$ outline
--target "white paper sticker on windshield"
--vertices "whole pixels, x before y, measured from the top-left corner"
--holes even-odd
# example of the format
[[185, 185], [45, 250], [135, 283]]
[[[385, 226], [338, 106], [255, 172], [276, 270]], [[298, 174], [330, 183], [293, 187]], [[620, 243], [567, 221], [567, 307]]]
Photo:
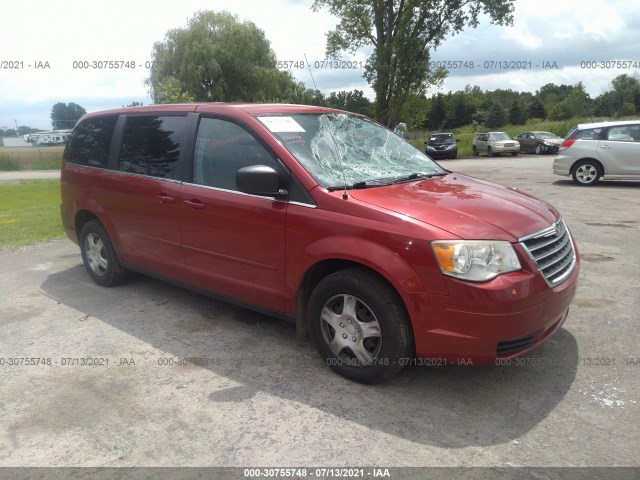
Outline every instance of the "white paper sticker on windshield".
[[292, 117], [257, 117], [270, 131], [274, 133], [297, 132], [305, 132], [301, 125], [296, 122]]

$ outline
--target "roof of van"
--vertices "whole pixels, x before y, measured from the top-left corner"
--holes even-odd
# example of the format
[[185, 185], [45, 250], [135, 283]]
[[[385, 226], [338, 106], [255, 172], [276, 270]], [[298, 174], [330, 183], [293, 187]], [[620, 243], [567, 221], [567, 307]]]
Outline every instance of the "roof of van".
[[341, 110], [317, 106], [286, 104], [263, 104], [241, 103], [209, 102], [203, 102], [201, 103], [171, 104], [159, 104], [135, 107], [123, 107], [115, 109], [92, 112], [86, 115], [86, 118], [101, 115], [110, 114], [115, 115], [136, 113], [167, 112], [213, 112], [222, 113], [225, 111], [241, 110], [249, 114], [274, 113], [301, 113], [324, 112], [348, 113]]

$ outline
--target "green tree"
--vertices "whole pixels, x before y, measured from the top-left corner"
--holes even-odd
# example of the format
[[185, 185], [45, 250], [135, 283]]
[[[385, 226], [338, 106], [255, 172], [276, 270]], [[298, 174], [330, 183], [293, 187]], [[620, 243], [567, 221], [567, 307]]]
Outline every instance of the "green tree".
[[263, 31], [250, 21], [242, 22], [235, 16], [227, 12], [200, 11], [189, 20], [186, 28], [176, 28], [167, 32], [163, 41], [154, 43], [152, 55], [153, 64], [147, 82], [154, 102], [159, 103], [175, 99], [179, 101], [240, 101], [253, 102], [276, 98], [287, 99], [299, 89], [289, 73], [277, 69], [276, 57]]
[[426, 122], [425, 121], [427, 128], [438, 131], [442, 130], [445, 126], [447, 119], [447, 112], [443, 94], [438, 94], [432, 98], [431, 107], [427, 115]]
[[185, 103], [194, 102], [196, 99], [194, 95], [186, 92], [181, 88], [180, 81], [174, 77], [170, 76], [158, 83], [155, 89], [154, 98], [155, 103], [159, 104], [174, 103]]
[[498, 128], [503, 126], [505, 122], [505, 111], [503, 107], [497, 101], [491, 104], [488, 110], [485, 122], [485, 125], [489, 128]]
[[430, 51], [439, 46], [446, 37], [457, 34], [466, 27], [477, 27], [481, 14], [486, 14], [492, 23], [503, 25], [513, 23], [514, 0], [440, 0], [436, 1], [412, 0], [315, 0], [312, 8], [316, 11], [324, 7], [340, 19], [336, 29], [327, 34], [327, 56], [338, 57], [342, 51], [354, 52], [361, 48], [372, 47], [372, 51], [366, 63], [365, 77], [375, 91], [376, 118], [389, 127], [396, 124], [409, 95], [425, 93], [427, 86], [439, 84], [447, 73], [443, 71], [429, 71]]
[[370, 100], [364, 96], [364, 92], [358, 89], [350, 91], [344, 91], [332, 92], [326, 100], [326, 106], [349, 111], [366, 115], [372, 115], [372, 105]]
[[73, 128], [79, 119], [86, 114], [86, 110], [79, 105], [73, 102], [66, 104], [62, 102], [59, 102], [53, 105], [50, 117], [52, 122], [53, 129], [69, 129]]
[[519, 101], [514, 99], [509, 109], [509, 120], [511, 124], [515, 125], [519, 125], [523, 124], [523, 112]]
[[571, 104], [568, 99], [565, 99], [560, 102], [553, 105], [549, 112], [549, 118], [552, 120], [566, 120], [573, 117]]
[[460, 127], [469, 124], [472, 120], [472, 116], [475, 111], [472, 100], [465, 95], [464, 92], [459, 91], [453, 94], [452, 93], [447, 116], [448, 120], [448, 127], [453, 128]]
[[529, 105], [528, 110], [528, 119], [534, 118], [541, 119], [545, 119], [547, 115], [544, 105], [541, 100], [536, 96]]
[[612, 80], [612, 92], [611, 101], [613, 109], [612, 114], [617, 116], [632, 115], [640, 111], [640, 81], [636, 78], [623, 73]]

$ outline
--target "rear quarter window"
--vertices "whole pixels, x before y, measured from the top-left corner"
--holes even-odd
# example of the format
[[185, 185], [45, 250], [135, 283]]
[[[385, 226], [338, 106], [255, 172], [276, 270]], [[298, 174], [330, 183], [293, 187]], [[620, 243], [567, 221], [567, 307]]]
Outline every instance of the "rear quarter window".
[[117, 120], [117, 116], [102, 117], [94, 118], [81, 122], [74, 130], [65, 149], [63, 156], [66, 161], [78, 164], [104, 168], [108, 167], [109, 150], [113, 133]]
[[602, 133], [602, 128], [595, 128], [593, 129], [587, 129], [580, 131], [576, 132], [574, 136], [575, 139], [588, 140], [599, 140]]

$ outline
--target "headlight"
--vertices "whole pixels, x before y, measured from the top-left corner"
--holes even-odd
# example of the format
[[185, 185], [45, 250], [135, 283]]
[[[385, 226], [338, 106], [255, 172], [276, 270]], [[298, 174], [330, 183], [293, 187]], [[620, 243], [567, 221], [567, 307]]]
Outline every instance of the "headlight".
[[521, 266], [514, 249], [510, 243], [505, 241], [475, 241], [454, 240], [450, 241], [432, 241], [432, 247], [442, 272], [447, 275], [465, 280], [479, 282], [491, 280], [499, 275], [510, 272], [520, 270]]
[[432, 146], [430, 145], [429, 145], [427, 146], [427, 150], [431, 150], [432, 151], [436, 149]]

